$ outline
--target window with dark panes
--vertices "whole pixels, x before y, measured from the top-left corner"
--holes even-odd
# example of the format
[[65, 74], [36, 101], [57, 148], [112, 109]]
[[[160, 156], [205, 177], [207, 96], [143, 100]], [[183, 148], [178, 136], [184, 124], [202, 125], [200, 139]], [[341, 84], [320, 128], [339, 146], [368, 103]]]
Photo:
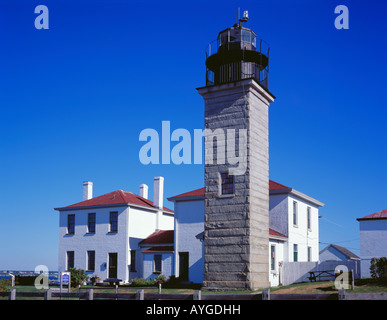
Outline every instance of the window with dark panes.
[[118, 232], [118, 212], [110, 212], [110, 232]]
[[136, 250], [131, 250], [130, 253], [131, 261], [130, 268], [130, 272], [136, 272]]
[[74, 234], [75, 230], [75, 215], [73, 214], [69, 214], [67, 217], [67, 233], [70, 234]]
[[234, 176], [227, 173], [221, 173], [221, 195], [226, 195], [235, 193], [234, 192]]
[[293, 261], [296, 262], [298, 261], [298, 246], [299, 245], [295, 244], [293, 246]]
[[95, 233], [96, 218], [96, 214], [94, 213], [89, 213], [88, 216], [88, 233]]
[[67, 270], [71, 269], [69, 268], [74, 268], [74, 251], [67, 251]]
[[154, 273], [160, 273], [162, 272], [161, 268], [162, 270], [162, 256], [160, 255], [154, 255]]
[[95, 251], [87, 251], [87, 270], [90, 271], [94, 271], [95, 269]]

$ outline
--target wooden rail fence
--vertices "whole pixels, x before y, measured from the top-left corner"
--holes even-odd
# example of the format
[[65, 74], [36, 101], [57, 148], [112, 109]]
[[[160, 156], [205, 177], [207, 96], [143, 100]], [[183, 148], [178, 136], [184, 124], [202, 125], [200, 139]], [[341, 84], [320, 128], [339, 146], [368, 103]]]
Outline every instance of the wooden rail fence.
[[45, 300], [53, 300], [56, 298], [67, 298], [87, 300], [107, 299], [110, 300], [387, 300], [387, 292], [375, 293], [348, 293], [343, 289], [339, 290], [338, 293], [330, 294], [331, 293], [321, 294], [271, 294], [269, 289], [263, 289], [262, 293], [250, 294], [209, 294], [203, 295], [199, 289], [192, 294], [173, 294], [151, 293], [145, 293], [143, 289], [138, 290], [134, 293], [109, 293], [95, 292], [94, 289], [88, 289], [84, 292], [79, 291], [70, 293], [56, 291], [49, 289], [43, 292], [16, 292], [16, 289], [12, 289], [8, 292], [0, 292], [0, 297], [8, 297], [9, 300], [14, 300], [18, 297], [37, 298], [42, 298]]

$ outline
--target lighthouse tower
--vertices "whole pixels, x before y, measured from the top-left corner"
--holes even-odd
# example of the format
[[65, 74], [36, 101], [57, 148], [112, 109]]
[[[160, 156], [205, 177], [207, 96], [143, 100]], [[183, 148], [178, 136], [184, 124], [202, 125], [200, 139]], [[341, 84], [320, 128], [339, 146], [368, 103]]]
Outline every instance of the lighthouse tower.
[[[268, 90], [269, 60], [269, 46], [250, 29], [242, 26], [249, 18], [246, 10], [242, 18], [234, 26], [219, 33], [217, 39], [209, 44], [206, 54], [206, 86], [197, 89], [205, 102], [205, 152], [206, 156], [205, 167], [205, 233], [204, 244], [205, 248], [204, 261], [205, 266], [204, 287], [213, 290], [243, 289], [252, 290], [269, 286], [269, 161], [268, 138], [268, 106], [275, 98]], [[235, 147], [234, 156], [246, 154], [245, 165], [237, 164], [229, 151]], [[233, 132], [235, 139], [228, 138]], [[240, 170], [233, 170], [238, 165]]]

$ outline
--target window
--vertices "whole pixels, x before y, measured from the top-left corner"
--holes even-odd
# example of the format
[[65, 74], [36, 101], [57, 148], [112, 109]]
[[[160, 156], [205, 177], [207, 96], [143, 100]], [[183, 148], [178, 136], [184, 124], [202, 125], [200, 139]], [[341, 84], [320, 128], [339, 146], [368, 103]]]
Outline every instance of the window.
[[95, 233], [96, 219], [96, 214], [94, 213], [89, 213], [88, 216], [88, 228], [87, 232], [90, 233]]
[[94, 271], [95, 269], [95, 251], [87, 251], [87, 271]]
[[296, 201], [293, 201], [293, 225], [296, 226], [297, 226], [298, 222], [298, 205]]
[[275, 245], [271, 245], [271, 252], [270, 256], [271, 262], [271, 270], [275, 270]]
[[75, 215], [73, 214], [69, 214], [67, 217], [67, 233], [70, 234], [74, 234], [75, 232]]
[[131, 259], [130, 272], [136, 272], [136, 250], [131, 250], [130, 255]]
[[67, 268], [65, 269], [69, 270], [70, 268], [74, 268], [74, 251], [67, 251]]
[[306, 261], [310, 262], [311, 260], [311, 247], [308, 247], [307, 249], [307, 253], [308, 257], [307, 258], [308, 260]]
[[293, 256], [294, 254], [293, 259], [293, 261], [296, 262], [298, 261], [298, 246], [299, 245], [295, 244], [293, 246]]
[[154, 273], [161, 273], [162, 271], [162, 256], [160, 255], [154, 255]]
[[311, 229], [311, 208], [309, 207], [307, 207], [307, 228], [310, 229]]
[[110, 232], [118, 232], [118, 212], [110, 212]]
[[222, 173], [221, 174], [221, 195], [227, 195], [234, 194], [234, 176], [232, 175], [230, 175], [226, 172]]

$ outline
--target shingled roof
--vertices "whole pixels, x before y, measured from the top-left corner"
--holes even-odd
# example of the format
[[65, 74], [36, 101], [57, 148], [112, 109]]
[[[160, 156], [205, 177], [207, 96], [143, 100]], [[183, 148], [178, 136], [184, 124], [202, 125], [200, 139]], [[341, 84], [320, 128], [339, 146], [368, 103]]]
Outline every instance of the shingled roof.
[[[55, 208], [55, 210], [67, 210], [80, 209], [88, 207], [94, 207], [117, 206], [126, 206], [132, 205], [155, 209], [153, 202], [140, 196], [133, 193], [122, 190], [117, 190], [112, 192], [80, 202], [65, 207], [59, 208]], [[163, 210], [166, 212], [173, 213], [173, 210], [163, 207]]]
[[380, 211], [357, 219], [359, 221], [363, 220], [380, 219], [387, 219], [387, 209], [385, 209]]
[[334, 244], [330, 244], [320, 252], [320, 254], [326, 250], [330, 249], [328, 248], [333, 248], [339, 252], [347, 257], [348, 259], [353, 260], [360, 260], [360, 257], [359, 257], [355, 254], [346, 248], [344, 247], [339, 246]]

